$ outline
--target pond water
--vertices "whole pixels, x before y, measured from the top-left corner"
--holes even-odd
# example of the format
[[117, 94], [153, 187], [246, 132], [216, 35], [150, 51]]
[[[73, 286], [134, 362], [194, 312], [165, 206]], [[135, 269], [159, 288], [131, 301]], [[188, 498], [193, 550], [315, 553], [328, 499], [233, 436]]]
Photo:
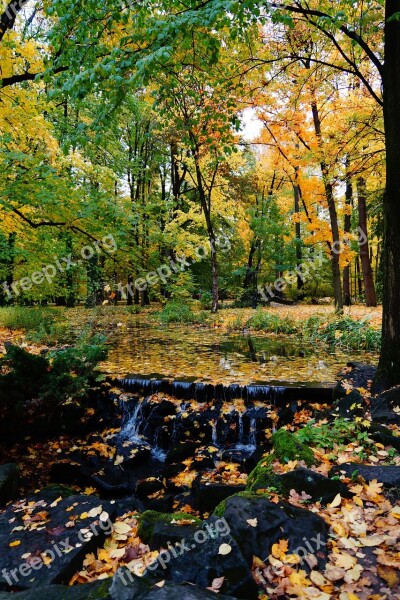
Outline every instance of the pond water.
[[146, 324], [141, 321], [132, 319], [132, 323], [126, 323], [113, 332], [109, 340], [109, 354], [107, 360], [100, 365], [102, 372], [113, 376], [124, 377], [130, 374], [150, 375], [156, 373], [174, 379], [188, 379], [228, 385], [232, 383], [243, 385], [259, 381], [308, 382], [334, 383], [338, 373], [349, 360], [376, 363], [377, 355], [373, 353], [348, 353], [337, 351], [332, 353], [304, 344], [299, 336], [286, 336], [274, 334], [265, 334], [249, 335], [226, 333], [205, 328], [196, 328], [178, 325], [163, 326]]

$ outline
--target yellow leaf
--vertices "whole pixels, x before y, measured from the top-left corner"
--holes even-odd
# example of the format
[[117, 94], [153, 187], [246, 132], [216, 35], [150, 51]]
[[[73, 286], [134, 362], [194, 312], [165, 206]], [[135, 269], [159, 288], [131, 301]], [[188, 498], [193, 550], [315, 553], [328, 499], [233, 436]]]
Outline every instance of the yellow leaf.
[[347, 553], [344, 552], [339, 554], [339, 553], [334, 555], [334, 559], [337, 566], [343, 568], [347, 570], [353, 568], [357, 563], [357, 562], [356, 558]]
[[9, 546], [11, 547], [15, 547], [20, 545], [21, 543], [21, 541], [17, 540], [15, 541], [10, 543]]
[[340, 494], [340, 493], [336, 495], [332, 502], [328, 505], [330, 509], [331, 508], [335, 508], [340, 506], [341, 504], [342, 498]]
[[399, 583], [399, 576], [396, 570], [392, 567], [387, 566], [379, 564], [378, 563], [377, 568], [378, 575], [387, 583], [390, 588], [396, 587]]
[[271, 551], [272, 555], [273, 556], [278, 559], [282, 560], [288, 550], [288, 540], [281, 539], [278, 543], [273, 544]]

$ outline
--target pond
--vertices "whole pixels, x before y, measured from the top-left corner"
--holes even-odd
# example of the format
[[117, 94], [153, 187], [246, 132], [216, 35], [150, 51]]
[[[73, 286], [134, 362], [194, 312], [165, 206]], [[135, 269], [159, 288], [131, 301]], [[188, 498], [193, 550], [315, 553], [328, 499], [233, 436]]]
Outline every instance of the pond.
[[109, 354], [107, 360], [100, 365], [101, 370], [108, 375], [123, 377], [132, 374], [148, 375], [159, 374], [172, 379], [188, 379], [214, 383], [247, 385], [259, 381], [311, 382], [334, 383], [338, 373], [349, 360], [371, 363], [377, 363], [377, 355], [373, 353], [344, 352], [340, 351], [332, 352], [304, 344], [298, 336], [286, 336], [279, 334], [263, 334], [249, 335], [238, 333], [228, 333], [207, 328], [197, 328], [179, 325], [160, 326], [156, 324], [150, 325], [136, 318], [124, 323], [111, 334], [109, 341]]

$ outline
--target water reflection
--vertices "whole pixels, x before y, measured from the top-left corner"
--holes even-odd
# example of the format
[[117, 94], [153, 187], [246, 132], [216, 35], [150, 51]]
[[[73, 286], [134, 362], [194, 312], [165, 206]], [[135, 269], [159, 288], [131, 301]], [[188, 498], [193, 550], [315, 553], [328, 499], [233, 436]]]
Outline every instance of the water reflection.
[[131, 373], [147, 375], [151, 373], [160, 373], [167, 377], [199, 379], [203, 381], [245, 384], [259, 380], [266, 381], [270, 380], [329, 382], [334, 382], [338, 373], [349, 360], [357, 360], [365, 362], [376, 362], [376, 355], [371, 353], [355, 353], [347, 354], [343, 352], [329, 353], [318, 348], [305, 345], [299, 337], [270, 334], [245, 335], [223, 333], [207, 329], [195, 329], [177, 325], [165, 327], [146, 324], [135, 319], [126, 327], [118, 330], [110, 336], [108, 360], [100, 366], [105, 373], [121, 376]]

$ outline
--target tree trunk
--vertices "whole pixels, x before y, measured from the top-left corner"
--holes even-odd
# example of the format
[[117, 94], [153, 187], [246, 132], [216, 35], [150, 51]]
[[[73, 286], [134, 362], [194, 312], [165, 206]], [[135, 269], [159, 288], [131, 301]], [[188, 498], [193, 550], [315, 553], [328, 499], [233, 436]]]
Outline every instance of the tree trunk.
[[381, 353], [376, 382], [387, 385], [400, 384], [400, 274], [399, 270], [400, 260], [400, 108], [400, 22], [395, 18], [388, 20], [400, 11], [400, 0], [386, 0], [385, 29], [385, 56], [383, 86], [384, 108], [384, 120], [386, 144], [386, 187], [383, 202], [384, 221], [383, 282], [383, 312]]
[[[66, 271], [66, 306], [70, 308], [75, 307], [75, 299], [74, 276], [74, 272], [72, 268], [71, 268]], [[67, 232], [66, 243], [66, 248], [68, 252], [71, 256], [73, 252], [73, 247], [72, 238], [69, 232]]]
[[[302, 260], [301, 231], [301, 224], [298, 219], [295, 224], [295, 237], [296, 263], [297, 267], [300, 267]], [[295, 213], [299, 214], [300, 210], [300, 188], [296, 180], [293, 185], [294, 199], [294, 207]], [[303, 280], [298, 274], [297, 279], [297, 290], [300, 291], [304, 284]], [[297, 169], [296, 171], [296, 178], [297, 176]]]
[[[344, 236], [350, 233], [351, 225], [351, 217], [350, 210], [352, 206], [353, 200], [353, 188], [351, 178], [349, 172], [350, 164], [350, 160], [348, 156], [346, 159], [346, 192], [345, 196], [346, 200], [346, 210], [344, 218]], [[343, 303], [346, 307], [351, 305], [350, 275], [350, 264], [349, 264], [343, 268]]]
[[[324, 159], [322, 157], [320, 164], [330, 218], [332, 237], [331, 260], [332, 277], [333, 281], [335, 309], [338, 313], [343, 311], [343, 303], [341, 277], [340, 271], [339, 254], [340, 237], [339, 232], [338, 220], [335, 201], [332, 184], [329, 180], [329, 171]], [[317, 137], [319, 149], [322, 149], [322, 144], [321, 123], [318, 109], [316, 101], [312, 101], [311, 106], [315, 131]]]
[[211, 217], [211, 197], [212, 187], [209, 188], [207, 195], [203, 185], [203, 178], [199, 158], [199, 152], [197, 144], [194, 141], [194, 137], [192, 133], [193, 147], [193, 153], [195, 164], [197, 189], [199, 194], [200, 202], [205, 218], [209, 242], [211, 251], [210, 256], [212, 280], [212, 304], [211, 313], [217, 313], [219, 305], [219, 288], [218, 265], [218, 260], [216, 244], [216, 238]]
[[360, 256], [363, 279], [365, 294], [365, 302], [367, 307], [373, 307], [377, 305], [376, 295], [370, 256], [369, 251], [367, 220], [366, 193], [366, 181], [361, 177], [357, 177], [357, 184], [358, 207], [359, 217], [359, 227], [365, 237], [366, 242], [360, 245]]

